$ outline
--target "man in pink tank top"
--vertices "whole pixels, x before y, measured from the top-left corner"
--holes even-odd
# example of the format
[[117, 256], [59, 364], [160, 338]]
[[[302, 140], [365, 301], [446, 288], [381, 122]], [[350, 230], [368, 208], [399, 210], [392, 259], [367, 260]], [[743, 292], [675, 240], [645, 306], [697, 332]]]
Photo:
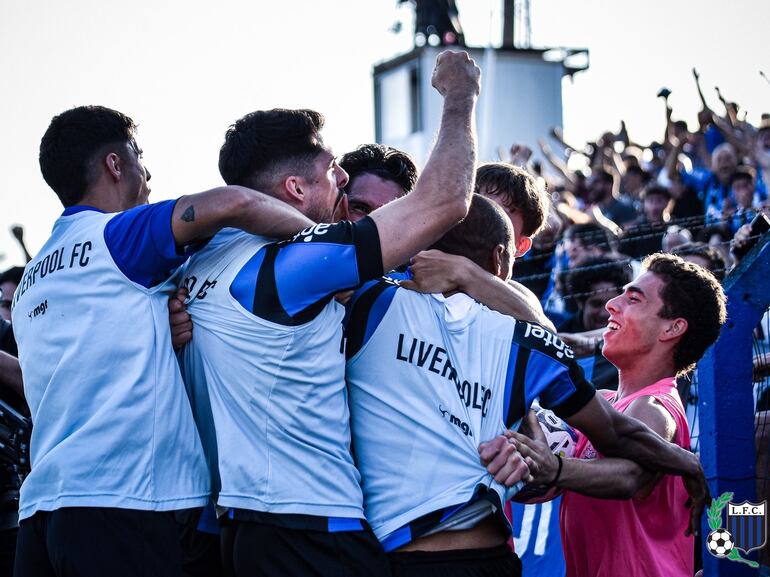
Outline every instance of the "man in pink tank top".
[[[565, 489], [561, 506], [561, 530], [568, 577], [691, 577], [693, 573], [693, 536], [686, 536], [690, 515], [686, 506], [687, 496], [681, 478], [648, 472], [633, 461], [620, 458], [602, 458], [584, 435], [579, 435], [574, 459], [564, 459], [560, 471], [558, 460], [538, 442], [516, 434], [517, 446], [536, 470], [534, 481], [550, 483]], [[689, 450], [689, 430], [674, 378], [693, 370], [696, 362], [715, 340], [725, 319], [725, 296], [717, 280], [703, 268], [668, 254], [653, 254], [643, 261], [643, 273], [605, 306], [611, 314], [604, 337], [603, 353], [619, 370], [619, 389], [601, 393], [619, 411], [643, 422], [663, 438]]]

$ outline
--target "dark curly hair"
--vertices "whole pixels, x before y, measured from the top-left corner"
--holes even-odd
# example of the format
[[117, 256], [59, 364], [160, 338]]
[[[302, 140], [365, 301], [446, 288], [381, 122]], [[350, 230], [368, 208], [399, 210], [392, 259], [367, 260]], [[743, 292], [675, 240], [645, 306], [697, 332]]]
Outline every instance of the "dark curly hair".
[[655, 253], [645, 258], [642, 264], [642, 269], [652, 273], [663, 281], [664, 285], [659, 292], [663, 305], [657, 315], [667, 319], [683, 318], [688, 322], [688, 328], [674, 350], [674, 364], [678, 374], [687, 373], [693, 369], [708, 347], [715, 342], [726, 319], [726, 298], [720, 284], [711, 272], [700, 266], [686, 261], [677, 256], [664, 253]]
[[409, 155], [397, 149], [381, 144], [363, 144], [354, 150], [343, 155], [339, 163], [340, 167], [348, 173], [349, 177], [348, 188], [357, 177], [363, 174], [373, 174], [385, 180], [394, 182], [403, 189], [405, 194], [411, 191], [415, 186], [418, 176], [418, 169]]
[[39, 152], [39, 162], [42, 174], [46, 182], [55, 192], [64, 206], [68, 207], [79, 203], [98, 175], [97, 168], [99, 157], [110, 152], [125, 153], [121, 148], [134, 141], [137, 126], [131, 118], [115, 110], [101, 106], [78, 106], [53, 117], [41, 140]]

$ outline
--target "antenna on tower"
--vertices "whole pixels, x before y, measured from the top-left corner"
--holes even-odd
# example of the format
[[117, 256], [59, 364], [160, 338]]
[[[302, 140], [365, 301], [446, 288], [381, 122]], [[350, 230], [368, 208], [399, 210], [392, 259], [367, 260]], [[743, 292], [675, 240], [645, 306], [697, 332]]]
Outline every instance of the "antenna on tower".
[[503, 0], [503, 35], [502, 48], [527, 48], [531, 47], [531, 31], [530, 8], [530, 0]]

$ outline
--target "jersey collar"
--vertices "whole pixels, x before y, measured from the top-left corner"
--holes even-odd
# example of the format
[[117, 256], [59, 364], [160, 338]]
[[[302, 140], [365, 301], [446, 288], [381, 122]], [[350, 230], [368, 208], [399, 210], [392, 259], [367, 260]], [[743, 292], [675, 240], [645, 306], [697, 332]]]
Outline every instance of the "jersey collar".
[[95, 207], [86, 205], [75, 205], [65, 208], [61, 216], [69, 216], [81, 212], [91, 210], [89, 211], [94, 211], [102, 213], [106, 212]]

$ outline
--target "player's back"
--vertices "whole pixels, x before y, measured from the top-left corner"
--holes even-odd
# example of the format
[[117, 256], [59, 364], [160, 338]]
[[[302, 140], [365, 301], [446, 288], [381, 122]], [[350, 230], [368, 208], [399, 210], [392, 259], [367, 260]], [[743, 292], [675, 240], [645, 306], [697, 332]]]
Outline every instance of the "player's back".
[[[219, 489], [218, 504], [224, 507], [282, 514], [299, 514], [323, 517], [363, 517], [360, 479], [350, 454], [349, 412], [344, 387], [344, 358], [341, 350], [343, 307], [326, 297], [303, 322], [288, 318], [283, 312], [272, 319], [255, 304], [255, 299], [274, 300], [289, 309], [288, 300], [304, 290], [298, 283], [282, 283], [276, 252], [292, 243], [271, 244], [269, 240], [226, 229], [217, 235], [206, 248], [190, 260], [185, 275], [190, 294], [189, 310], [195, 324], [194, 337], [183, 353], [182, 364], [209, 461]], [[299, 239], [296, 251], [316, 260], [322, 247]], [[334, 272], [331, 262], [327, 270], [332, 277]]]
[[165, 292], [175, 285], [169, 280], [149, 287], [129, 278], [116, 261], [104, 234], [109, 222], [174, 207], [153, 205], [114, 215], [72, 206], [56, 222], [51, 238], [28, 265], [14, 300], [14, 323], [25, 380], [25, 391], [35, 426], [32, 435], [32, 471], [22, 487], [22, 519], [39, 510], [52, 510], [64, 506], [116, 507], [146, 510], [169, 510], [202, 505], [209, 491], [202, 451], [171, 345]]
[[500, 433], [505, 428], [502, 417], [505, 398], [511, 391], [505, 385], [515, 321], [489, 310], [461, 293], [445, 299], [439, 295], [427, 295], [405, 290], [387, 281], [375, 281], [357, 296], [347, 328], [348, 380], [353, 438], [357, 463], [362, 474], [367, 518], [388, 551], [402, 544], [399, 528], [424, 515], [462, 504], [471, 499], [478, 488], [494, 486], [502, 494], [503, 488], [496, 485], [480, 464], [477, 449], [479, 443]]
[[479, 461], [478, 444], [501, 433], [507, 427], [516, 427], [536, 397], [544, 407], [569, 410], [591, 398], [594, 389], [584, 381], [570, 349], [539, 325], [515, 320], [485, 308], [462, 293], [447, 298], [408, 291], [387, 280], [368, 283], [356, 294], [347, 323], [347, 377], [351, 407], [351, 424], [357, 464], [362, 475], [367, 518], [388, 552], [419, 536], [450, 528], [470, 528], [493, 508], [498, 512], [506, 489], [493, 481]]

